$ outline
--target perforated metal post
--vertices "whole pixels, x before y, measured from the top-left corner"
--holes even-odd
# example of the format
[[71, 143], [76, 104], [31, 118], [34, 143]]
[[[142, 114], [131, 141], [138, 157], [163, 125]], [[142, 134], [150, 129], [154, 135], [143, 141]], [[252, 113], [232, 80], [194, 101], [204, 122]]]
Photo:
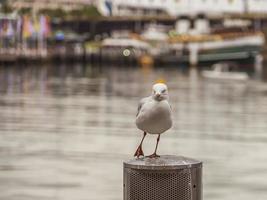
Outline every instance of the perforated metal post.
[[180, 156], [162, 156], [159, 158], [149, 158], [135, 159], [125, 162], [124, 163], [124, 175], [123, 180], [124, 200], [202, 200], [202, 162], [193, 159]]

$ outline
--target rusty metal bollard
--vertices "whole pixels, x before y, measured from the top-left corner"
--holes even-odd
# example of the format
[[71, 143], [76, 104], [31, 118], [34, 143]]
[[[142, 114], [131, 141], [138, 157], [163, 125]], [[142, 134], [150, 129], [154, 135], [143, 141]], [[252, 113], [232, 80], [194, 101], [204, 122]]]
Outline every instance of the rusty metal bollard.
[[180, 156], [174, 156], [166, 155], [159, 158], [148, 158], [134, 159], [124, 162], [123, 187], [123, 199], [126, 200], [202, 200], [202, 162], [194, 159]]

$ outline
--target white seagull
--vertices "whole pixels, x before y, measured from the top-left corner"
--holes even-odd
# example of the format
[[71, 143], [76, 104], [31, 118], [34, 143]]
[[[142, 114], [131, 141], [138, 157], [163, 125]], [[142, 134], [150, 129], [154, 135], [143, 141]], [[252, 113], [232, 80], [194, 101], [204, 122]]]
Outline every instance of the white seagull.
[[152, 134], [158, 134], [157, 141], [154, 153], [147, 157], [154, 158], [159, 157], [156, 152], [160, 138], [160, 134], [161, 134], [171, 128], [172, 124], [172, 116], [171, 107], [168, 101], [169, 97], [168, 94], [168, 90], [166, 85], [162, 83], [158, 83], [153, 85], [152, 92], [151, 96], [141, 99], [138, 106], [138, 111], [136, 117], [136, 124], [138, 128], [144, 132], [143, 137], [140, 144], [137, 149], [134, 155], [138, 158], [144, 155], [142, 148], [142, 144], [145, 137], [147, 133]]

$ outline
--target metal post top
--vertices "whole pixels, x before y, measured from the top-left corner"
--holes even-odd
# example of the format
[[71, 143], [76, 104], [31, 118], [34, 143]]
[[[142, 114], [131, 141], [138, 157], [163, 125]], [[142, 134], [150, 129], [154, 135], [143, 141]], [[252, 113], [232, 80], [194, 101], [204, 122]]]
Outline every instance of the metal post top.
[[202, 162], [191, 158], [181, 156], [169, 155], [163, 155], [157, 158], [147, 158], [149, 157], [138, 158], [132, 159], [128, 161], [124, 161], [124, 167], [127, 168], [133, 169], [148, 170], [173, 170], [177, 169], [196, 168], [201, 168], [202, 166]]

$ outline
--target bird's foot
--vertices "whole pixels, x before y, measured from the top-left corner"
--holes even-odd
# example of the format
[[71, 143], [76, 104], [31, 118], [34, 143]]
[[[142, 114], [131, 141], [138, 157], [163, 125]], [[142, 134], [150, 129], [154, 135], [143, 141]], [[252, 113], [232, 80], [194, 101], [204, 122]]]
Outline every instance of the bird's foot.
[[148, 156], [145, 157], [152, 158], [156, 158], [160, 157], [158, 154], [154, 153]]
[[143, 149], [142, 151], [142, 146], [140, 145], [137, 149], [134, 155], [134, 157], [140, 158], [138, 157], [143, 156], [144, 156]]

